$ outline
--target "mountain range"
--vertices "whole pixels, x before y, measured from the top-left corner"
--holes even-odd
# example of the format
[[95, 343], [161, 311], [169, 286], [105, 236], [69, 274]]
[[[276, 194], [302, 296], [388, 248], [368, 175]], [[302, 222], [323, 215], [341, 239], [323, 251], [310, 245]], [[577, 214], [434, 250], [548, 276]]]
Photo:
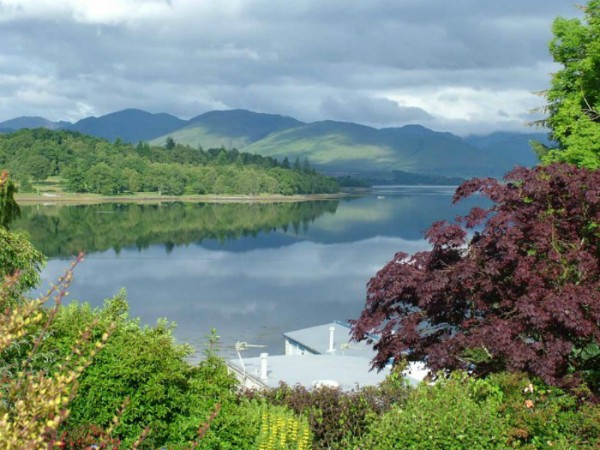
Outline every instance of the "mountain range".
[[111, 140], [119, 139], [133, 143], [143, 141], [162, 146], [169, 136], [176, 142], [206, 149], [218, 147], [232, 148], [282, 159], [286, 157], [291, 160], [308, 158], [312, 165], [326, 173], [335, 175], [380, 176], [394, 170], [412, 173], [453, 177], [489, 176], [499, 177], [517, 165], [531, 166], [537, 164], [537, 158], [529, 146], [529, 141], [536, 140], [548, 144], [546, 133], [518, 133], [500, 132], [463, 138], [447, 132], [437, 132], [418, 125], [379, 129], [354, 123], [329, 120], [307, 123], [282, 115], [258, 113], [244, 110], [210, 111], [186, 121], [166, 113], [154, 114], [136, 109], [127, 109], [99, 117], [88, 117], [74, 123], [50, 121], [40, 117], [20, 117], [0, 123], [0, 132], [8, 132], [23, 128], [67, 129]]

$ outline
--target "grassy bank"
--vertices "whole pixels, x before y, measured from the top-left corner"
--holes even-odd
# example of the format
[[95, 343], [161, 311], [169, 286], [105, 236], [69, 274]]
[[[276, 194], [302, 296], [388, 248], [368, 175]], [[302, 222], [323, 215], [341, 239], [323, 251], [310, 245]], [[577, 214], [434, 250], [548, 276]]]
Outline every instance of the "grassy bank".
[[339, 199], [354, 196], [348, 193], [326, 194], [298, 195], [287, 196], [283, 195], [264, 194], [252, 196], [242, 195], [200, 195], [166, 196], [155, 193], [138, 193], [114, 196], [103, 196], [98, 194], [54, 193], [42, 193], [38, 194], [17, 194], [15, 197], [18, 203], [25, 204], [86, 204], [109, 203], [121, 203], [125, 202], [134, 203], [178, 202], [235, 203], [268, 202], [296, 202]]
[[31, 193], [18, 193], [14, 196], [18, 203], [27, 204], [87, 204], [110, 203], [142, 203], [175, 202], [233, 203], [276, 202], [296, 202], [338, 199], [354, 196], [359, 192], [349, 192], [329, 194], [286, 195], [274, 194], [242, 195], [184, 195], [178, 196], [160, 195], [156, 192], [139, 192], [108, 196], [91, 193], [78, 193], [66, 192], [63, 187], [63, 180], [59, 177], [49, 177], [47, 180], [33, 184]]

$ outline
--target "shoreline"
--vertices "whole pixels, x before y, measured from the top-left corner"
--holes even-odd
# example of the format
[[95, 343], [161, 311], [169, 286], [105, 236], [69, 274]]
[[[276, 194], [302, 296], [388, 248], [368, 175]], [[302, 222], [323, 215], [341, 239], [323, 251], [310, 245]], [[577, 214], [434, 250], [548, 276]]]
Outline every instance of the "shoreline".
[[161, 196], [151, 193], [147, 193], [136, 195], [105, 196], [94, 194], [15, 194], [15, 200], [20, 204], [69, 204], [73, 205], [82, 204], [123, 203], [159, 203], [166, 202], [211, 203], [270, 203], [336, 200], [360, 196], [360, 194], [348, 192], [340, 192], [333, 194], [312, 194], [287, 196], [283, 195], [195, 195], [173, 196]]

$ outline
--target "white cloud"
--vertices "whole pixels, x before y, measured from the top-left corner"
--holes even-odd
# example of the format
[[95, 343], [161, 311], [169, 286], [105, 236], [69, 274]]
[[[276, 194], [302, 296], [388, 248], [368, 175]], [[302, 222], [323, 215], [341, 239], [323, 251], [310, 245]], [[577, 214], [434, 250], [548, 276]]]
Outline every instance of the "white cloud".
[[162, 0], [66, 0], [59, 1], [55, 0], [0, 0], [0, 9], [3, 13], [0, 20], [4, 21], [29, 18], [58, 20], [68, 18], [78, 22], [94, 24], [116, 24], [122, 22], [132, 22], [143, 19], [163, 17], [170, 12], [171, 8], [169, 2]]
[[496, 90], [488, 88], [477, 89], [463, 86], [446, 86], [437, 88], [432, 87], [389, 91], [384, 96], [397, 102], [401, 105], [420, 108], [426, 111], [435, 118], [430, 124], [436, 128], [449, 129], [454, 132], [461, 134], [472, 132], [473, 128], [483, 126], [487, 128], [520, 129], [525, 125], [527, 112], [542, 105], [544, 100], [527, 90], [519, 89], [506, 89]]

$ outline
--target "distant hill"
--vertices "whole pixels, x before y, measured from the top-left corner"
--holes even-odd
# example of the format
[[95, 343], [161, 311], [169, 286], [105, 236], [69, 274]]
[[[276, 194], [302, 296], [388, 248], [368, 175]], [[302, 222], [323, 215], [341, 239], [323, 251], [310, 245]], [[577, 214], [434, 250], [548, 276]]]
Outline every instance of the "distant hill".
[[9, 130], [13, 131], [18, 129], [27, 128], [39, 128], [56, 129], [65, 128], [73, 124], [63, 121], [57, 122], [53, 122], [41, 117], [32, 117], [24, 116], [0, 122], [0, 130]]
[[389, 172], [396, 170], [407, 172], [455, 177], [486, 176], [501, 176], [508, 164], [503, 157], [501, 165], [495, 155], [483, 152], [451, 133], [439, 133], [420, 126], [411, 125], [400, 128], [376, 129], [358, 124], [328, 121], [309, 124], [293, 129], [275, 133], [244, 148], [244, 151], [280, 158], [287, 156], [291, 158], [308, 158], [316, 167], [329, 173], [338, 174], [352, 173], [360, 175], [369, 172]]
[[548, 133], [529, 133], [525, 134], [500, 131], [485, 135], [471, 135], [464, 138], [464, 140], [479, 148], [484, 148], [495, 147], [505, 145], [512, 146], [525, 144], [530, 140], [538, 140], [545, 144], [549, 144]]
[[138, 109], [126, 109], [121, 111], [109, 114], [99, 117], [89, 117], [81, 120], [72, 125], [65, 127], [70, 130], [103, 138], [113, 142], [118, 136], [123, 142], [136, 143], [140, 141], [147, 141], [171, 132], [178, 129], [187, 124], [186, 121], [165, 113], [152, 114]]
[[482, 136], [468, 136], [464, 140], [491, 155], [500, 156], [510, 164], [516, 165], [517, 164], [528, 166], [532, 166], [538, 163], [537, 157], [533, 151], [523, 151], [528, 148], [531, 141], [537, 141], [551, 147], [553, 144], [548, 138], [548, 133], [530, 133], [524, 134], [504, 132], [496, 132], [491, 134]]
[[165, 113], [153, 114], [135, 109], [128, 109], [98, 117], [89, 117], [72, 124], [65, 122], [52, 122], [40, 117], [23, 117], [0, 123], [0, 133], [22, 128], [64, 128], [113, 141], [118, 137], [125, 142], [147, 141], [154, 145], [164, 145], [168, 136], [178, 143], [206, 149], [223, 147], [227, 149], [233, 148], [281, 160], [287, 156], [291, 163], [297, 158], [307, 158], [318, 169], [332, 175], [351, 175], [363, 178], [389, 178], [393, 170], [414, 174], [450, 177], [492, 176], [500, 177], [516, 165], [531, 166], [537, 164], [537, 158], [529, 145], [529, 140], [537, 140], [547, 144], [547, 137], [542, 133], [519, 133], [499, 132], [481, 136], [460, 137], [446, 132], [436, 132], [419, 125], [379, 129], [354, 123], [327, 120], [311, 123], [305, 123], [288, 116], [259, 113], [240, 109], [208, 112], [186, 121]]
[[195, 117], [188, 121], [184, 127], [153, 140], [150, 144], [162, 145], [170, 135], [176, 142], [196, 147], [200, 145], [204, 148], [236, 148], [241, 149], [254, 142], [264, 138], [273, 133], [303, 125], [303, 123], [293, 118], [279, 115], [259, 113], [237, 109], [225, 111], [211, 111]]
[[525, 135], [514, 133], [498, 133], [490, 136], [472, 137], [472, 142], [447, 132], [436, 132], [419, 125], [409, 125], [399, 128], [378, 129], [353, 123], [326, 120], [307, 124], [289, 117], [238, 110], [209, 112], [192, 119], [183, 128], [153, 140], [151, 144], [162, 145], [168, 136], [181, 143], [205, 148], [218, 147], [242, 149], [247, 152], [283, 159], [307, 158], [320, 170], [332, 175], [352, 174], [372, 178], [384, 174], [388, 175], [394, 170], [425, 175], [456, 177], [488, 176], [499, 177], [516, 165], [536, 165], [537, 159], [527, 143], [532, 137], [539, 138], [539, 134]]

